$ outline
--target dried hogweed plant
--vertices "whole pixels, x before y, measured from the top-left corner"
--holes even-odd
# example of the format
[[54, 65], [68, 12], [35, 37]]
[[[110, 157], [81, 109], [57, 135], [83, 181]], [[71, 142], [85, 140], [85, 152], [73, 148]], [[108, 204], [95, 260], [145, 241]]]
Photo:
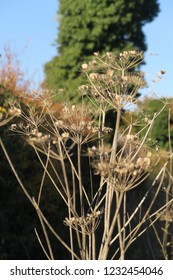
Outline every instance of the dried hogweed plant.
[[[124, 51], [117, 57], [110, 52], [102, 56], [95, 52], [93, 61], [82, 64], [82, 71], [87, 77], [87, 84], [79, 87], [78, 91], [82, 99], [81, 105], [62, 104], [57, 108], [52, 102], [50, 96], [38, 94], [41, 109], [34, 108], [30, 109], [28, 114], [22, 112], [19, 122], [11, 125], [11, 130], [22, 135], [29, 145], [33, 147], [44, 170], [42, 181], [39, 190], [38, 197], [32, 197], [22, 183], [15, 170], [1, 141], [1, 145], [16, 176], [23, 190], [36, 210], [41, 223], [47, 244], [46, 250], [37, 231], [35, 231], [40, 244], [48, 259], [54, 259], [53, 249], [49, 237], [47, 228], [70, 253], [72, 259], [85, 260], [125, 259], [128, 249], [155, 221], [164, 216], [166, 209], [172, 204], [173, 198], [168, 199], [163, 205], [158, 207], [154, 206], [162, 187], [167, 163], [161, 168], [157, 176], [143, 194], [137, 204], [130, 208], [128, 202], [132, 191], [137, 188], [137, 192], [141, 191], [142, 183], [147, 179], [155, 164], [152, 159], [152, 150], [147, 147], [149, 135], [155, 120], [160, 113], [156, 113], [152, 119], [148, 119], [146, 123], [138, 132], [134, 133], [134, 128], [137, 123], [131, 123], [125, 120], [127, 124], [123, 131], [121, 127], [121, 121], [124, 117], [123, 110], [129, 105], [135, 104], [137, 94], [144, 83], [143, 74], [133, 71], [143, 60], [143, 53], [135, 51]], [[67, 208], [67, 215], [62, 223], [69, 229], [69, 245], [62, 239], [61, 234], [55, 231], [40, 207], [40, 202], [44, 189], [45, 176], [47, 175]], [[106, 127], [106, 113], [110, 110], [115, 111], [114, 129]], [[144, 206], [152, 192], [152, 199], [148, 205]], [[89, 180], [83, 179], [87, 168]], [[90, 102], [90, 106], [86, 101], [86, 97]], [[140, 137], [144, 129], [145, 135]], [[43, 161], [43, 153], [46, 159]]]
[[19, 117], [21, 113], [21, 109], [16, 106], [14, 105], [16, 104], [10, 104], [10, 107], [9, 108], [5, 108], [2, 106], [0, 106], [0, 126], [3, 126], [7, 124], [16, 117]]

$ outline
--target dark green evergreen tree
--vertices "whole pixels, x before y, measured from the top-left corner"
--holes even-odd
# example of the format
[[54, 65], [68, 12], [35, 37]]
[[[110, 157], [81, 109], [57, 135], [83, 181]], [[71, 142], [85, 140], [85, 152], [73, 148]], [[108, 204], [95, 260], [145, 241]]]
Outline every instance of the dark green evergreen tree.
[[145, 40], [145, 36], [142, 27], [147, 23], [152, 21], [159, 14], [159, 4], [157, 0], [84, 0], [60, 0], [58, 13], [59, 21], [59, 30], [56, 42], [58, 55], [45, 65], [45, 83], [46, 87], [53, 89], [61, 88], [65, 89], [65, 95], [58, 96], [57, 98], [62, 99], [66, 98], [76, 100], [78, 96], [76, 92], [77, 87], [82, 83], [83, 77], [80, 73], [81, 64], [88, 61], [93, 53], [99, 51], [100, 53], [110, 51], [115, 53], [123, 50], [134, 49], [145, 51], [147, 47]]

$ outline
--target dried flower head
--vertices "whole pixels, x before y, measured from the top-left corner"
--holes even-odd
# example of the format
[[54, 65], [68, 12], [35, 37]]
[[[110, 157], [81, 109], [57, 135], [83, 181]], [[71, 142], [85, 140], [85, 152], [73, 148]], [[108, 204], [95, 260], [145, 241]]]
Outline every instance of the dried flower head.
[[88, 64], [84, 63], [83, 65], [82, 63], [82, 68], [83, 70], [87, 70], [88, 68]]
[[70, 106], [66, 106], [62, 109], [63, 113], [62, 118], [55, 121], [55, 126], [59, 129], [61, 129], [64, 133], [68, 133], [68, 137], [72, 139], [75, 143], [83, 143], [93, 138], [95, 134], [99, 131], [99, 129], [92, 118], [92, 112], [86, 109], [81, 107], [77, 107], [76, 105], [72, 105]]
[[103, 211], [101, 210], [96, 210], [98, 211], [93, 211], [90, 213], [89, 213], [84, 217], [85, 216], [79, 217], [65, 218], [64, 223], [67, 226], [69, 226], [76, 230], [82, 231], [83, 229], [87, 235], [89, 235], [94, 232], [97, 228], [100, 222]]
[[107, 103], [110, 107], [117, 108], [122, 108], [129, 103], [134, 103], [136, 95], [139, 89], [143, 87], [145, 84], [142, 74], [137, 72], [133, 73], [129, 73], [129, 69], [133, 68], [143, 60], [143, 52], [133, 51], [125, 51], [121, 53], [118, 57], [109, 52], [104, 55], [100, 56], [99, 54], [96, 55], [96, 59], [89, 62], [87, 65], [83, 64], [83, 69], [87, 70], [86, 74], [91, 84], [87, 90], [88, 91], [84, 90], [84, 87], [80, 88], [80, 92], [82, 91], [86, 94], [91, 95], [95, 100], [98, 105], [103, 102]]
[[115, 158], [116, 159], [113, 163], [111, 160], [111, 148], [106, 152], [94, 146], [88, 150], [89, 156], [93, 157], [93, 166], [95, 170], [95, 174], [98, 175], [100, 174], [109, 185], [115, 190], [121, 192], [127, 191], [139, 185], [141, 181], [145, 179], [148, 175], [151, 168], [151, 153], [146, 153], [133, 157], [138, 146], [132, 150], [131, 149], [128, 151], [124, 148], [118, 152]]
[[21, 109], [14, 107], [13, 107], [8, 110], [8, 114], [11, 116], [20, 116], [21, 114]]

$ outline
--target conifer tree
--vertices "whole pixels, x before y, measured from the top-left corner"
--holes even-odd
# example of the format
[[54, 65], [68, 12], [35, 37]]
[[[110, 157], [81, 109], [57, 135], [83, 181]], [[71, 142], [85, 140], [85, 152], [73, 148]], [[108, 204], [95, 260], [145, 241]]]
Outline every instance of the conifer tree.
[[59, 0], [59, 7], [58, 14], [59, 22], [58, 35], [56, 40], [57, 50], [57, 55], [49, 62], [45, 66], [45, 83], [46, 87], [53, 89], [63, 88], [65, 93], [56, 97], [62, 99], [66, 98], [70, 99], [77, 100], [78, 96], [76, 92], [77, 87], [82, 84], [83, 77], [80, 72], [81, 64], [88, 61], [93, 53], [98, 51], [102, 53], [109, 51], [116, 53], [120, 51], [132, 49], [146, 51], [147, 47], [145, 40], [145, 36], [142, 27], [147, 23], [151, 22], [159, 13], [159, 4], [157, 0], [84, 0]]

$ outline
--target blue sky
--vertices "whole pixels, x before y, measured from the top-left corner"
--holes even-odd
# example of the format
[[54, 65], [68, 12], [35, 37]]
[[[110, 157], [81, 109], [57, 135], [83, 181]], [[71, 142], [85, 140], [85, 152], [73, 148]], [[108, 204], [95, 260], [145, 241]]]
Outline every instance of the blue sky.
[[0, 0], [0, 53], [2, 56], [4, 47], [9, 45], [12, 51], [17, 54], [22, 66], [22, 70], [34, 81], [36, 85], [42, 81], [43, 77], [43, 65], [51, 59], [56, 53], [56, 48], [52, 46], [56, 38], [57, 34], [57, 28], [58, 24], [55, 20], [55, 17], [58, 6], [58, 0]]
[[[51, 59], [56, 53], [56, 47], [52, 45], [56, 39], [58, 24], [56, 20], [56, 12], [58, 8], [58, 0], [1, 0], [0, 17], [0, 54], [3, 54], [4, 45], [10, 45], [12, 52], [16, 53], [20, 60], [22, 68], [26, 75], [32, 79], [36, 87], [42, 81], [44, 76], [43, 69], [43, 65]], [[161, 97], [173, 97], [173, 67], [172, 63], [173, 39], [172, 33], [173, 25], [173, 0], [159, 0], [161, 11], [158, 17], [151, 23], [144, 26], [144, 29], [148, 46], [148, 50], [145, 54], [146, 65], [141, 68], [146, 74], [146, 79], [150, 87], [143, 92], [151, 94], [154, 93]], [[167, 72], [162, 79], [157, 83], [152, 82], [155, 77], [160, 70], [164, 70]]]
[[[146, 41], [148, 46], [148, 50], [145, 54], [145, 58], [146, 64], [142, 69], [145, 73], [149, 86], [148, 91], [149, 94], [155, 93], [160, 97], [173, 97], [173, 65], [172, 61], [173, 61], [172, 55], [173, 45], [173, 0], [159, 0], [161, 12], [159, 14], [152, 23], [145, 25], [143, 29], [145, 33], [146, 37]], [[160, 70], [164, 70], [167, 72], [162, 79], [157, 83], [153, 83], [152, 80], [159, 80], [154, 78]]]

